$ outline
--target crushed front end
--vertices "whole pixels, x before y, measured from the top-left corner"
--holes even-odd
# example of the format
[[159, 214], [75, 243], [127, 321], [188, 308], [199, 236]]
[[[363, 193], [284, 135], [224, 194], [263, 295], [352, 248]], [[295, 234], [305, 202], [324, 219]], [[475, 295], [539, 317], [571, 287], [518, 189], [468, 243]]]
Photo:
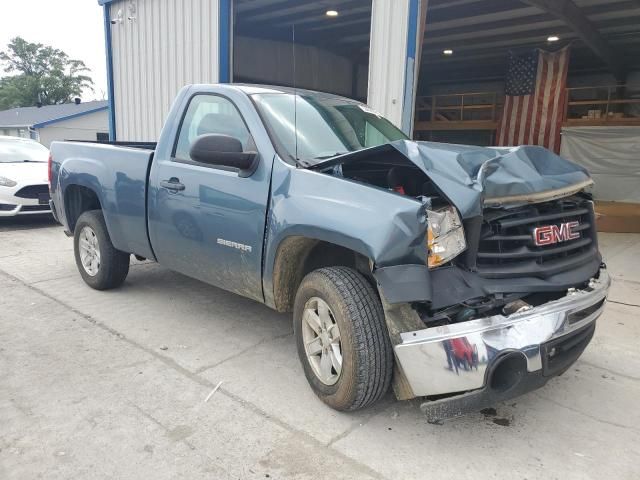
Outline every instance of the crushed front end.
[[[399, 331], [394, 346], [404, 397], [427, 397], [421, 407], [430, 420], [437, 420], [481, 409], [540, 387], [551, 378], [564, 372], [580, 356], [594, 334], [596, 320], [602, 312], [610, 284], [610, 280], [598, 250], [592, 202], [579, 193], [568, 197], [527, 205], [485, 207], [481, 221], [466, 222], [467, 251], [447, 265], [430, 271], [431, 302], [412, 302], [410, 308], [425, 327]], [[391, 305], [386, 305], [389, 316], [397, 315]]]
[[[394, 346], [404, 396], [426, 397], [421, 409], [433, 421], [481, 409], [540, 387], [551, 378], [564, 372], [577, 360], [593, 336], [596, 320], [602, 312], [610, 283], [609, 277], [598, 250], [592, 202], [579, 193], [568, 197], [528, 205], [485, 207], [481, 221], [466, 222], [467, 251], [447, 265], [430, 271], [432, 298], [430, 302], [412, 302], [411, 307], [425, 327], [398, 332]], [[393, 307], [387, 310], [393, 316]]]
[[484, 408], [498, 401], [514, 397], [544, 385], [548, 379], [564, 372], [580, 355], [591, 339], [595, 330], [595, 321], [602, 312], [610, 281], [606, 269], [602, 268], [596, 277], [590, 279], [583, 289], [570, 289], [560, 298], [534, 307], [522, 302], [514, 313], [492, 315], [471, 320], [401, 333], [401, 341], [394, 347], [399, 366], [414, 395], [432, 398], [421, 405], [430, 420], [441, 419]]
[[[397, 399], [424, 397], [423, 410], [432, 421], [475, 410], [540, 387], [552, 377], [563, 373], [580, 355], [593, 336], [596, 319], [602, 312], [610, 281], [598, 249], [593, 202], [584, 189], [593, 183], [586, 170], [540, 147], [489, 148], [402, 141], [338, 157], [324, 165], [325, 172], [416, 199], [416, 209], [426, 229], [411, 241], [413, 255], [404, 259], [380, 255], [372, 260], [372, 272], [379, 290], [396, 359], [393, 386]], [[391, 241], [385, 251], [394, 251]]]

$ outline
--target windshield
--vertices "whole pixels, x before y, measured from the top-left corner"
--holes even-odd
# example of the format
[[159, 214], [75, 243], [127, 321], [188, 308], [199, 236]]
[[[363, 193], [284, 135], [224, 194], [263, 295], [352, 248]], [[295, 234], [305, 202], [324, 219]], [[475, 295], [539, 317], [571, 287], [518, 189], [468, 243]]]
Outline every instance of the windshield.
[[[254, 95], [254, 99], [265, 120], [288, 155], [292, 158], [305, 161], [309, 164], [315, 164], [337, 155], [383, 144], [393, 141], [407, 138], [403, 133], [387, 120], [363, 104], [343, 98], [325, 95], [276, 93]], [[297, 156], [296, 153], [296, 129], [297, 131]]]
[[0, 138], [0, 163], [42, 162], [47, 162], [48, 158], [48, 149], [36, 141], [12, 139], [8, 140]]

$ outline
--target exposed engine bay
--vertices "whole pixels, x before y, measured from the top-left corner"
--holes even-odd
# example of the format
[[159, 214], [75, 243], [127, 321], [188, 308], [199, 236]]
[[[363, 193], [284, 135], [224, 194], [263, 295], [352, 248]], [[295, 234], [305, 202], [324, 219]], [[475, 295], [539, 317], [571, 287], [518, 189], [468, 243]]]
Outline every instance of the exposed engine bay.
[[356, 161], [340, 163], [327, 169], [326, 173], [364, 183], [405, 195], [417, 198], [422, 197], [433, 199], [441, 198], [441, 194], [431, 179], [419, 168], [399, 152], [391, 153], [382, 151], [382, 154], [374, 154]]

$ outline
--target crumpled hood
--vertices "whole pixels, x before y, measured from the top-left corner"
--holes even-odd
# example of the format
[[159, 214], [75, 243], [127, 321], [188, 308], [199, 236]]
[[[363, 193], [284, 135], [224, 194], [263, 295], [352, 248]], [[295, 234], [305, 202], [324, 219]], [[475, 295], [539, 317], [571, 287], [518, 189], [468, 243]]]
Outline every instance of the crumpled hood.
[[479, 215], [483, 204], [494, 204], [536, 201], [545, 197], [562, 196], [579, 190], [593, 183], [586, 169], [561, 157], [541, 146], [497, 147], [482, 147], [424, 142], [398, 141], [390, 144], [425, 172], [456, 206], [464, 217]]
[[559, 156], [543, 147], [535, 146], [503, 147], [484, 147], [403, 140], [351, 153], [333, 159], [332, 164], [342, 163], [363, 157], [381, 149], [395, 149], [426, 173], [444, 194], [458, 209], [464, 218], [481, 215], [483, 206], [490, 205], [537, 202], [565, 196], [578, 191], [593, 183], [586, 169]]

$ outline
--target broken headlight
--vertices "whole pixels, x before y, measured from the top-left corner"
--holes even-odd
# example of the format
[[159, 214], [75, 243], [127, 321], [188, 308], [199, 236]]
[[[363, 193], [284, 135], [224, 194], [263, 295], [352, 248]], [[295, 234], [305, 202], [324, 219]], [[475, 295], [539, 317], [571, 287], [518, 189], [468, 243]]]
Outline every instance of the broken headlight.
[[461, 219], [455, 207], [450, 206], [436, 210], [427, 210], [428, 224], [427, 238], [428, 256], [428, 268], [434, 268], [440, 266], [450, 261], [466, 249], [466, 242]]

